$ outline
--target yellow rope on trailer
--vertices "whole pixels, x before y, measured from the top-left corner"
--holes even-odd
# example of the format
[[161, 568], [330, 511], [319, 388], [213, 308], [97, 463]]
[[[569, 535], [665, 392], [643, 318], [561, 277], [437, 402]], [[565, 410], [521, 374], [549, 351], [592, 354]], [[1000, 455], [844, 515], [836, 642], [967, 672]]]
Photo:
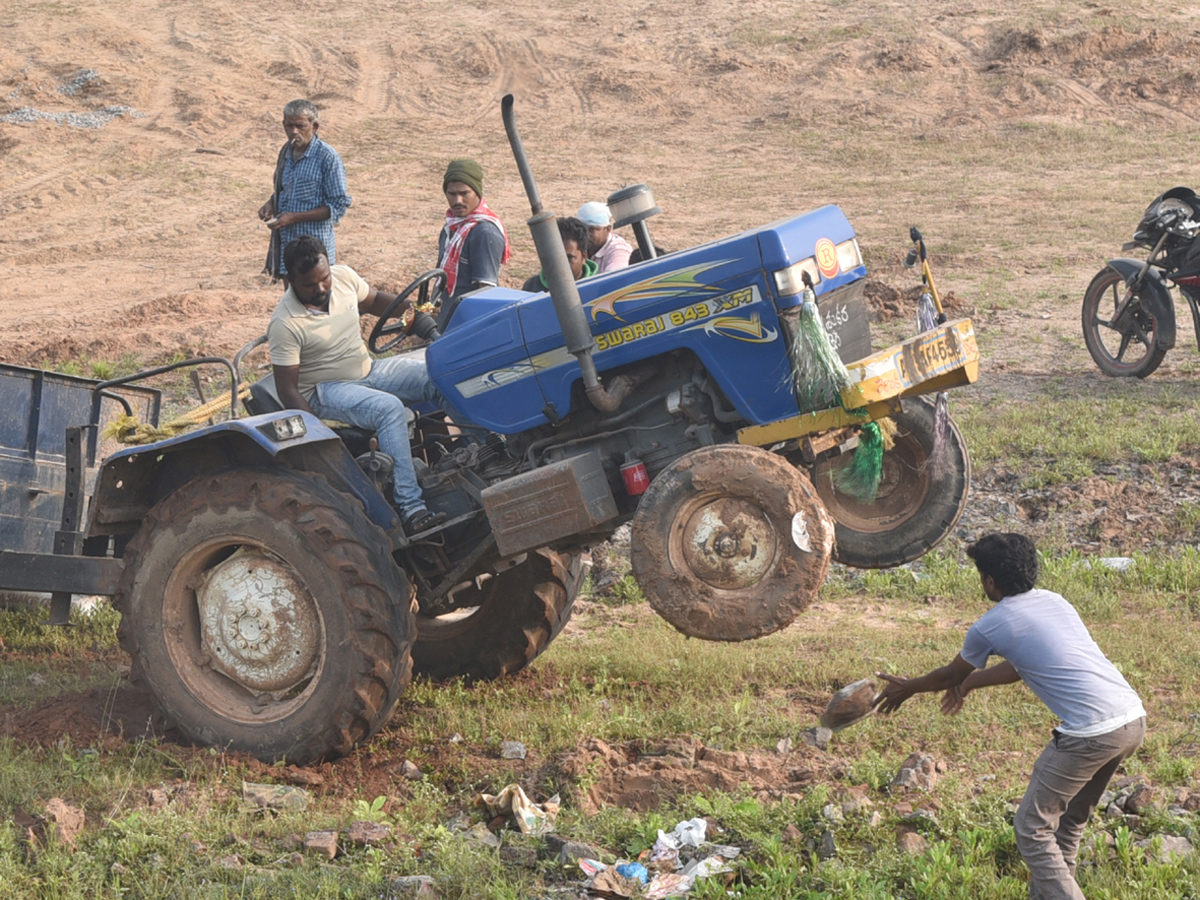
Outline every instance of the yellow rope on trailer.
[[[136, 416], [122, 414], [107, 424], [101, 432], [101, 437], [105, 439], [114, 439], [122, 444], [136, 445], [145, 444], [173, 437], [192, 427], [202, 424], [217, 412], [230, 406], [230, 393], [225, 393], [203, 404], [190, 412], [160, 426], [155, 426], [140, 422]], [[250, 395], [250, 386], [246, 382], [238, 386], [238, 399], [243, 400]]]

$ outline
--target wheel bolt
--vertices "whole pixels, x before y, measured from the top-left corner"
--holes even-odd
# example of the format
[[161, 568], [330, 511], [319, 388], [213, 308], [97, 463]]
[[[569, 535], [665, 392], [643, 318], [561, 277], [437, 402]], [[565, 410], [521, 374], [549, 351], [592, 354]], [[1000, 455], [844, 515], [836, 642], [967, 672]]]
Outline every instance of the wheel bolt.
[[735, 555], [738, 549], [738, 540], [733, 536], [727, 533], [719, 536], [714, 543], [714, 548], [719, 555], [726, 558], [729, 558]]

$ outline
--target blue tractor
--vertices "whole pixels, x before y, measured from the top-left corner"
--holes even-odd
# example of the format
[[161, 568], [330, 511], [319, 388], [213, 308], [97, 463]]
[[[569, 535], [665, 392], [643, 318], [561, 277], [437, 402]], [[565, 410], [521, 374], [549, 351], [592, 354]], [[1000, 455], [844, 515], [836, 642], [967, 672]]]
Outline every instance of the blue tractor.
[[[772, 633], [792, 622], [817, 593], [832, 559], [856, 566], [891, 566], [917, 558], [949, 533], [965, 504], [969, 480], [968, 454], [952, 422], [934, 467], [934, 405], [919, 395], [974, 380], [978, 356], [969, 320], [948, 323], [882, 353], [872, 353], [862, 258], [853, 228], [838, 208], [829, 206], [684, 251], [659, 256], [646, 222], [658, 210], [643, 185], [609, 198], [619, 225], [633, 225], [643, 262], [577, 283], [572, 281], [553, 214], [543, 209], [506, 97], [504, 119], [533, 212], [529, 223], [550, 290], [536, 295], [496, 287], [475, 292], [439, 317], [440, 334], [420, 352], [453, 413], [424, 412], [412, 422], [412, 447], [424, 498], [447, 521], [425, 534], [405, 535], [389, 502], [389, 462], [365, 436], [277, 406], [265, 379], [246, 403], [251, 415], [113, 453], [99, 469], [86, 523], [62, 527], [79, 577], [61, 585], [42, 554], [6, 552], [6, 567], [26, 566], [19, 586], [0, 574], [0, 588], [113, 592], [122, 615], [120, 640], [167, 721], [193, 740], [301, 763], [343, 754], [384, 726], [413, 671], [434, 678], [495, 678], [521, 669], [549, 645], [567, 621], [582, 579], [581, 555], [630, 522], [632, 571], [654, 609], [685, 635], [736, 642]], [[854, 383], [827, 409], [798, 406], [793, 349], [805, 291], [813, 291], [831, 341], [847, 364]], [[861, 428], [885, 417], [896, 423], [877, 492], [869, 502], [841, 492], [837, 472], [851, 460]], [[376, 350], [400, 327], [383, 317], [371, 339]], [[436, 271], [413, 283], [413, 290], [439, 281]]]

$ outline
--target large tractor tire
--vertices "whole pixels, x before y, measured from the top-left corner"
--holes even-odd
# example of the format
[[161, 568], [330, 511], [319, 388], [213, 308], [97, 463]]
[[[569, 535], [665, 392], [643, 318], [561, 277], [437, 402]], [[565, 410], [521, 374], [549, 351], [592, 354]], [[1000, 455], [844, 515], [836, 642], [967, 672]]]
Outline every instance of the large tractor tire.
[[834, 526], [806, 475], [781, 457], [757, 448], [733, 444], [701, 448], [680, 458], [657, 475], [641, 500], [631, 533], [631, 565], [637, 581], [656, 612], [684, 634], [708, 640], [741, 641], [767, 635], [789, 625], [815, 596], [829, 571]]
[[246, 469], [197, 478], [156, 504], [126, 549], [124, 572], [116, 600], [122, 616], [120, 643], [132, 658], [133, 677], [147, 687], [166, 719], [194, 742], [248, 752], [265, 761], [287, 760], [301, 765], [343, 755], [385, 725], [411, 675], [410, 649], [415, 634], [406, 575], [391, 560], [387, 535], [367, 519], [357, 501], [333, 489], [323, 478], [286, 471]]
[[417, 638], [412, 650], [414, 673], [439, 681], [462, 677], [475, 680], [495, 679], [521, 670], [545, 650], [569, 620], [583, 577], [582, 558], [577, 554], [560, 554], [545, 549], [530, 553], [523, 563], [455, 593], [455, 609], [441, 615], [416, 615]]
[[970, 461], [962, 435], [951, 419], [948, 424], [944, 454], [936, 465], [927, 466], [934, 443], [935, 404], [923, 398], [904, 400], [903, 411], [892, 416], [897, 427], [894, 446], [883, 454], [882, 479], [874, 502], [863, 502], [840, 491], [836, 483], [837, 471], [852, 461], [852, 454], [818, 461], [812, 470], [813, 484], [836, 524], [835, 561], [857, 568], [885, 568], [913, 561], [928, 552], [953, 530], [967, 502], [970, 480]]

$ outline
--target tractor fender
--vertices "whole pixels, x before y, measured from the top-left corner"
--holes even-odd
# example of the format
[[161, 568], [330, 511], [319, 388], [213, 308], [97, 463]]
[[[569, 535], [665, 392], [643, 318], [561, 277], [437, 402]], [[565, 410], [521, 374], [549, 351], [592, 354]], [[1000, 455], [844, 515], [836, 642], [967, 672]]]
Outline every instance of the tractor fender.
[[[320, 473], [338, 489], [361, 500], [369, 519], [387, 530], [399, 524], [395, 511], [351, 456], [340, 438], [317, 418], [307, 413], [284, 411], [227, 421], [162, 441], [122, 449], [106, 459], [99, 472], [90, 506], [88, 536], [131, 533], [154, 505], [194, 478], [214, 472], [248, 467], [283, 468]], [[277, 438], [272, 422], [298, 416], [304, 421], [304, 434], [284, 439]]]
[[[1151, 266], [1143, 277], [1140, 298], [1143, 306], [1156, 320], [1156, 346], [1165, 349], [1174, 348], [1176, 340], [1176, 325], [1174, 307], [1169, 288], [1159, 269]], [[1129, 284], [1138, 276], [1145, 264], [1143, 260], [1131, 258], [1108, 259], [1107, 266], [1115, 271]]]

